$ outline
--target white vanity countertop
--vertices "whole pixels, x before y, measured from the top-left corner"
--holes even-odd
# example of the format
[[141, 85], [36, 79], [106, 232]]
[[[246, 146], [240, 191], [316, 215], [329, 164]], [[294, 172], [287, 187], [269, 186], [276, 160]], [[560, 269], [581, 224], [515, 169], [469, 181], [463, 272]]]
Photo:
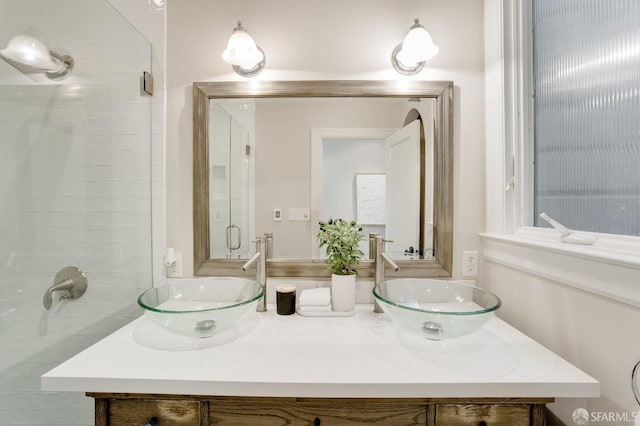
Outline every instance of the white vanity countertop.
[[481, 330], [461, 338], [438, 342], [396, 333], [386, 314], [373, 314], [371, 305], [360, 305], [353, 317], [326, 317], [278, 316], [273, 305], [267, 313], [257, 313], [235, 330], [207, 339], [184, 338], [167, 332], [143, 316], [105, 338], [42, 376], [42, 390], [55, 391], [285, 397], [359, 397], [363, 398], [406, 397], [478, 398], [487, 397], [599, 397], [599, 382], [499, 319], [494, 317]]

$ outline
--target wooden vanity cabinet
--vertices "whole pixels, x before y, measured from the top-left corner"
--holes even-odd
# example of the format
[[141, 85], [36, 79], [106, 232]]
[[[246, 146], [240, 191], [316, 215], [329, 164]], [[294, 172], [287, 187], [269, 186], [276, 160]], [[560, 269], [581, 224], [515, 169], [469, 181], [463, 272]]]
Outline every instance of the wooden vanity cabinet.
[[299, 426], [318, 425], [322, 426], [329, 425], [426, 425], [426, 413], [424, 400], [388, 399], [332, 399], [298, 398], [226, 398], [213, 400], [210, 405], [210, 417], [212, 425], [252, 425], [269, 426], [292, 425]]
[[454, 403], [442, 403], [434, 405], [435, 411], [434, 416], [436, 421], [430, 425], [443, 426], [447, 425], [464, 426], [524, 426], [531, 425], [540, 426], [546, 424], [546, 410], [544, 404], [519, 402], [515, 401], [512, 403], [498, 402], [494, 403], [466, 403], [462, 402]]
[[209, 425], [208, 408], [210, 403], [205, 399], [197, 399], [180, 396], [137, 394], [86, 394], [95, 398], [95, 426], [102, 426], [160, 426], [164, 425], [181, 426], [188, 426]]
[[234, 397], [130, 394], [109, 394], [87, 393], [95, 399], [95, 425], [100, 426], [163, 426], [167, 425], [184, 426], [279, 426], [379, 425], [398, 426], [411, 425], [434, 426], [540, 426], [545, 425], [545, 404], [554, 401], [550, 398], [525, 399], [519, 398], [485, 399], [458, 399], [382, 398], [378, 399]]

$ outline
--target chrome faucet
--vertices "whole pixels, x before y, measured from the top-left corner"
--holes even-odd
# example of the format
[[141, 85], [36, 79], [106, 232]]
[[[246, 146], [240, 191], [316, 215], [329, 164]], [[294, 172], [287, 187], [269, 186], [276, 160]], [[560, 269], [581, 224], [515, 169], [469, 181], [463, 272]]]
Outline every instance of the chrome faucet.
[[[389, 266], [394, 271], [398, 271], [400, 268], [385, 251], [385, 242], [394, 242], [391, 240], [386, 240], [381, 236], [376, 236], [375, 255], [375, 274], [374, 285], [377, 285], [384, 281], [385, 277], [385, 264]], [[383, 313], [382, 309], [374, 298], [374, 313]]]
[[256, 264], [256, 281], [263, 286], [263, 296], [256, 307], [256, 311], [261, 312], [266, 312], [266, 293], [267, 289], [266, 274], [266, 261], [268, 254], [266, 249], [267, 237], [266, 233], [264, 238], [259, 237], [253, 242], [256, 243], [256, 253], [249, 259], [245, 262], [241, 268], [243, 271], [247, 271], [253, 264]]

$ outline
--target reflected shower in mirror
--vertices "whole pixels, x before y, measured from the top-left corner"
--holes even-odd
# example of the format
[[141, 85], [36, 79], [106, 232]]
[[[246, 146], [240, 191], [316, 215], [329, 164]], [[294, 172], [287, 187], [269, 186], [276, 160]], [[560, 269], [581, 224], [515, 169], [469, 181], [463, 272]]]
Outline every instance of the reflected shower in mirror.
[[250, 242], [255, 238], [254, 223], [254, 213], [255, 163], [252, 148], [254, 144], [254, 135], [253, 104], [249, 102], [229, 102], [225, 100], [218, 100], [210, 105], [209, 143], [210, 163], [209, 183], [210, 245], [212, 258], [241, 259], [250, 258]]

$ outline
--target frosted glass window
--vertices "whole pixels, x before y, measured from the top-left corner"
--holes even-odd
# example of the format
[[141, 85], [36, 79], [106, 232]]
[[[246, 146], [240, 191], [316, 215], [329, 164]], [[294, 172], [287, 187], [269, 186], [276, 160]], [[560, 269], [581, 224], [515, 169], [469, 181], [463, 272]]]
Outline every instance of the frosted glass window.
[[640, 236], [640, 0], [533, 0], [533, 47], [535, 160], [534, 219], [536, 226], [549, 226], [538, 217], [542, 211], [571, 228], [579, 230]]

